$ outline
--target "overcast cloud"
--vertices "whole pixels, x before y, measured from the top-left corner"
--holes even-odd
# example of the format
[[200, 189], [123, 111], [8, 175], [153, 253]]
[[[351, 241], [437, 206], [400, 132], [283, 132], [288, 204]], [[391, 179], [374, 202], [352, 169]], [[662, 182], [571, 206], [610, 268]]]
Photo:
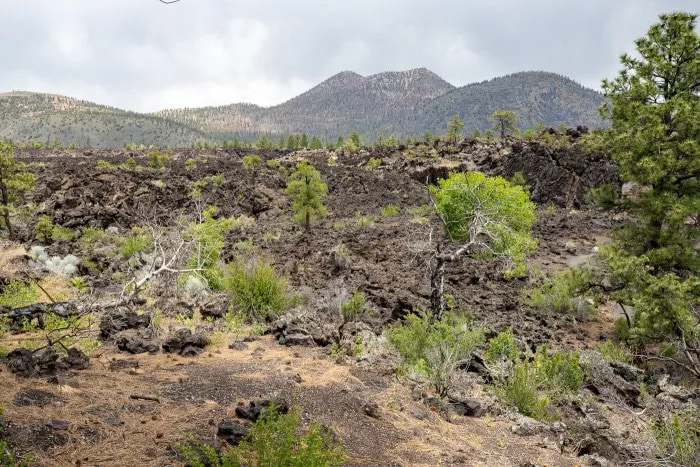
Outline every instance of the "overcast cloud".
[[384, 71], [426, 67], [458, 86], [521, 70], [546, 70], [566, 75], [587, 86], [598, 88], [601, 79], [616, 74], [619, 54], [633, 50], [633, 40], [643, 35], [661, 13], [676, 10], [698, 12], [697, 0], [589, 0], [583, 1], [541, 0], [353, 0], [299, 1], [183, 0], [167, 6], [156, 0], [0, 0], [0, 91], [21, 90], [57, 93], [132, 110], [143, 111], [245, 102], [269, 106], [286, 101], [341, 70], [350, 70], [366, 75]]

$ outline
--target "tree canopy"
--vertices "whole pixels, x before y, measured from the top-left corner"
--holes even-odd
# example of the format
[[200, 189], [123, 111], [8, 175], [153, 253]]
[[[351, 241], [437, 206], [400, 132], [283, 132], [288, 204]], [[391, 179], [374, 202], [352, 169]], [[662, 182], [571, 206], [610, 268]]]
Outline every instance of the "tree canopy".
[[286, 194], [292, 198], [293, 202], [294, 218], [305, 225], [305, 230], [310, 230], [312, 220], [327, 213], [327, 207], [323, 204], [328, 192], [328, 186], [320, 179], [320, 172], [312, 165], [306, 161], [302, 161], [296, 165], [296, 170], [291, 175], [286, 190]]
[[31, 172], [26, 169], [26, 165], [14, 158], [13, 146], [11, 142], [5, 142], [0, 140], [0, 227], [7, 229], [10, 239], [15, 239], [15, 233], [11, 221], [11, 215], [15, 212], [22, 201], [24, 193], [33, 189], [37, 177]]

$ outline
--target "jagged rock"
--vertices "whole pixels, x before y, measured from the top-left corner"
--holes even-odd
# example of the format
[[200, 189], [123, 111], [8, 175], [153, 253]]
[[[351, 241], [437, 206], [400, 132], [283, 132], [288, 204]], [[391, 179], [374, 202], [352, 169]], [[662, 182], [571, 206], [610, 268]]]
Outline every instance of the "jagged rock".
[[337, 328], [333, 323], [321, 322], [320, 317], [296, 317], [292, 318], [282, 318], [273, 323], [272, 330], [281, 345], [301, 345], [312, 346], [314, 345], [325, 346], [339, 341], [339, 334]]
[[610, 363], [603, 359], [602, 355], [598, 352], [590, 350], [585, 350], [580, 353], [579, 361], [587, 370], [588, 378], [586, 385], [595, 393], [603, 396], [614, 397], [618, 395], [622, 396], [627, 403], [632, 406], [637, 407], [638, 405], [637, 399], [640, 393], [638, 385], [630, 382], [616, 373]]
[[451, 411], [460, 415], [470, 417], [481, 417], [486, 411], [486, 410], [479, 401], [471, 398], [461, 397], [450, 395], [448, 401]]
[[8, 354], [7, 359], [7, 365], [11, 372], [27, 377], [54, 374], [59, 367], [59, 354], [51, 347], [47, 347], [39, 351], [35, 352], [28, 349], [22, 348], [15, 349]]
[[340, 330], [340, 338], [339, 343], [340, 347], [345, 349], [351, 355], [354, 353], [355, 347], [359, 344], [367, 348], [371, 348], [377, 339], [377, 337], [370, 325], [364, 322], [350, 322], [343, 325]]
[[543, 433], [544, 432], [549, 431], [549, 426], [545, 423], [541, 422], [525, 416], [519, 415], [514, 425], [511, 426], [511, 431], [515, 434], [522, 436], [531, 436]]
[[115, 337], [115, 342], [119, 350], [128, 352], [134, 354], [147, 353], [154, 353], [158, 352], [160, 345], [157, 340], [153, 337], [151, 333], [143, 329], [130, 329], [119, 332]]
[[151, 322], [151, 317], [147, 314], [139, 314], [133, 311], [126, 309], [116, 309], [104, 313], [100, 321], [100, 328], [102, 339], [111, 339], [116, 337], [114, 336], [122, 331], [133, 329], [140, 329], [148, 327]]
[[257, 421], [259, 417], [273, 406], [277, 414], [287, 414], [290, 408], [288, 403], [286, 400], [278, 398], [274, 398], [272, 399], [255, 400], [250, 402], [248, 407], [237, 407], [235, 411], [236, 415], [241, 418], [253, 422]]
[[201, 298], [203, 299], [197, 304], [202, 317], [216, 319], [224, 317], [229, 310], [230, 300], [228, 296], [224, 294], [217, 294]]
[[635, 384], [639, 381], [639, 377], [643, 375], [644, 371], [632, 365], [627, 364], [622, 362], [612, 361], [609, 363], [615, 373], [621, 377], [625, 380], [631, 383]]
[[73, 347], [68, 350], [67, 355], [60, 360], [59, 364], [67, 368], [78, 370], [83, 370], [88, 368], [90, 364], [90, 358], [86, 355], [79, 349]]
[[377, 419], [381, 418], [381, 413], [380, 408], [378, 404], [373, 402], [371, 402], [363, 405], [362, 409], [365, 414], [373, 418]]
[[189, 329], [182, 328], [175, 331], [175, 333], [169, 336], [162, 345], [163, 351], [170, 353], [178, 353], [184, 356], [197, 356], [201, 350], [209, 344], [209, 339], [202, 334], [198, 333], [193, 334]]
[[224, 439], [228, 443], [233, 446], [237, 445], [248, 436], [249, 427], [237, 420], [224, 420], [218, 425], [217, 437]]
[[658, 384], [659, 388], [662, 393], [675, 399], [682, 402], [686, 402], [694, 396], [694, 393], [679, 386], [674, 385], [669, 382], [669, 375], [664, 375], [659, 379]]

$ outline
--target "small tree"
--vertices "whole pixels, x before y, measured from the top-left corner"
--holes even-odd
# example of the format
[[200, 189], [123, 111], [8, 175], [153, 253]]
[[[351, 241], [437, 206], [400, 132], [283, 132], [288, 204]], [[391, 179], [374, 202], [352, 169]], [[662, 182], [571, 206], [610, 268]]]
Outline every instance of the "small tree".
[[349, 138], [353, 143], [356, 148], [360, 148], [361, 146], [361, 141], [360, 134], [356, 131], [352, 131], [350, 134]]
[[509, 134], [513, 133], [517, 130], [516, 125], [517, 118], [514, 111], [504, 110], [495, 110], [487, 120], [493, 125], [492, 129], [499, 134], [501, 138], [505, 138]]
[[323, 148], [323, 144], [319, 137], [315, 136], [313, 136], [310, 143], [309, 148], [312, 149], [321, 149]]
[[319, 171], [305, 160], [297, 164], [295, 172], [291, 174], [289, 182], [286, 189], [286, 194], [293, 199], [293, 207], [296, 219], [304, 224], [305, 230], [309, 232], [312, 219], [320, 215], [326, 215], [327, 209], [323, 203], [328, 192], [328, 188], [326, 184], [322, 182]]
[[440, 319], [445, 311], [444, 294], [444, 277], [446, 264], [457, 261], [463, 256], [469, 256], [477, 258], [497, 258], [503, 261], [511, 274], [523, 273], [525, 257], [536, 247], [536, 242], [531, 236], [530, 231], [535, 220], [534, 205], [530, 200], [526, 190], [500, 177], [489, 177], [479, 172], [453, 173], [446, 179], [440, 180], [437, 187], [431, 186], [430, 190], [434, 197], [434, 205], [443, 223], [447, 239], [446, 245], [439, 241], [433, 260], [434, 264], [431, 276], [431, 307], [433, 318]]
[[458, 140], [462, 138], [462, 130], [464, 126], [464, 122], [463, 122], [458, 114], [456, 114], [448, 121], [447, 126], [447, 130], [446, 139], [448, 143], [457, 144]]
[[15, 233], [11, 221], [11, 216], [17, 209], [18, 205], [22, 202], [24, 193], [33, 189], [37, 177], [32, 173], [26, 170], [25, 164], [14, 159], [13, 146], [11, 142], [0, 141], [0, 224], [8, 231], [10, 240], [15, 240]]

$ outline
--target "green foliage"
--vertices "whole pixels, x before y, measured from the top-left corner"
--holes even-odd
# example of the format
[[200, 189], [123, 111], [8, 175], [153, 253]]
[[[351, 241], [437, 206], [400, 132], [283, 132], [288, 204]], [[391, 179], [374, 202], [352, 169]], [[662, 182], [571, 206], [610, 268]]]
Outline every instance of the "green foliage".
[[71, 286], [78, 290], [78, 292], [82, 294], [87, 293], [90, 289], [89, 285], [85, 279], [81, 277], [73, 277], [75, 278], [71, 278], [70, 283]]
[[26, 455], [19, 457], [15, 453], [11, 451], [7, 444], [5, 440], [0, 440], [0, 465], [8, 467], [30, 467], [35, 464], [31, 455]]
[[186, 170], [189, 171], [195, 170], [197, 166], [197, 163], [195, 159], [194, 159], [191, 158], [186, 160], [184, 165]]
[[380, 214], [383, 216], [393, 216], [399, 213], [400, 209], [400, 207], [396, 205], [390, 204], [392, 205], [388, 205], [381, 209]]
[[[697, 222], [691, 222], [700, 210], [700, 98], [697, 87], [700, 80], [700, 38], [696, 30], [696, 15], [680, 12], [661, 15], [659, 22], [651, 26], [647, 35], [635, 41], [637, 52], [635, 56], [625, 54], [621, 58], [622, 69], [616, 79], [603, 81], [604, 96], [608, 99], [600, 113], [611, 120], [611, 129], [593, 134], [593, 146], [607, 150], [619, 165], [621, 178], [644, 187], [639, 195], [621, 200], [620, 205], [629, 215], [629, 221], [614, 232], [614, 243], [604, 251], [603, 258], [608, 268], [608, 280], [620, 290], [612, 295], [616, 300], [636, 307], [630, 337], [639, 343], [647, 341], [667, 342], [681, 349], [700, 349], [700, 322], [696, 310], [700, 300], [700, 250], [696, 249], [700, 238]], [[700, 375], [700, 364], [691, 364], [696, 375]], [[693, 360], [698, 361], [700, 350], [695, 350]]]
[[516, 362], [519, 355], [518, 347], [511, 327], [507, 328], [507, 329], [488, 341], [488, 345], [484, 356], [486, 363], [495, 364], [502, 362]]
[[52, 231], [52, 239], [55, 241], [72, 241], [75, 236], [75, 231], [70, 228], [58, 225], [54, 225]]
[[169, 156], [160, 152], [161, 151], [156, 150], [148, 153], [149, 167], [154, 169], [161, 170], [165, 169], [169, 161]]
[[137, 169], [138, 166], [136, 160], [133, 156], [129, 156], [125, 162], [123, 166], [125, 168], [132, 171]]
[[202, 211], [201, 218], [196, 222], [190, 222], [185, 232], [185, 238], [194, 242], [196, 246], [193, 250], [193, 254], [188, 260], [185, 269], [201, 269], [201, 271], [186, 274], [180, 279], [184, 284], [190, 275], [194, 275], [205, 280], [208, 287], [213, 290], [219, 290], [221, 286], [221, 272], [219, 268], [220, 251], [224, 248], [225, 232], [235, 228], [244, 228], [253, 224], [254, 220], [243, 215], [237, 218], [216, 218], [217, 209], [213, 205]]
[[242, 163], [244, 168], [250, 170], [254, 169], [258, 167], [262, 164], [262, 160], [260, 156], [255, 154], [250, 154], [242, 157]]
[[615, 344], [612, 340], [608, 339], [602, 343], [598, 345], [597, 349], [606, 361], [614, 362], [631, 363], [633, 359], [632, 351], [623, 343]]
[[358, 211], [355, 216], [355, 220], [357, 227], [364, 230], [370, 228], [374, 226], [374, 220], [371, 216], [367, 215], [363, 215]]
[[529, 192], [530, 187], [527, 183], [527, 179], [525, 177], [522, 172], [515, 172], [511, 178], [510, 182], [514, 185], [522, 187], [525, 190]]
[[547, 405], [551, 402], [579, 389], [585, 380], [584, 370], [579, 363], [578, 353], [562, 352], [555, 352], [550, 356], [545, 345], [539, 346], [532, 359], [521, 355], [511, 329], [509, 328], [489, 340], [484, 360], [489, 366], [495, 379], [496, 392], [504, 403], [516, 407], [519, 412], [536, 419], [546, 419], [552, 417]]
[[302, 435], [298, 434], [301, 417], [300, 409], [294, 408], [287, 414], [280, 414], [273, 406], [266, 410], [251, 428], [246, 439], [237, 446], [231, 448], [228, 453], [220, 455], [210, 446], [195, 442], [177, 446], [177, 450], [188, 462], [188, 466], [197, 467], [211, 466], [215, 467], [264, 466], [315, 467], [340, 466], [346, 463], [347, 459], [343, 452], [342, 443], [327, 429], [314, 422], [310, 423], [307, 431]]
[[211, 175], [211, 180], [214, 185], [217, 186], [222, 186], [225, 182], [225, 177], [222, 173], [218, 173], [212, 176]]
[[352, 142], [355, 147], [356, 148], [360, 148], [362, 145], [360, 135], [357, 131], [353, 130], [350, 134], [348, 139]]
[[118, 247], [119, 254], [126, 258], [129, 258], [141, 252], [147, 252], [151, 250], [153, 246], [153, 239], [151, 230], [147, 227], [138, 227], [133, 227], [126, 236], [117, 238], [116, 242]]
[[35, 236], [36, 240], [46, 243], [48, 243], [52, 241], [53, 224], [50, 216], [46, 215], [41, 215], [35, 225]]
[[366, 305], [366, 300], [364, 294], [361, 292], [356, 290], [350, 298], [349, 300], [341, 304], [341, 313], [345, 323], [358, 321], [361, 317]]
[[377, 168], [381, 166], [382, 162], [383, 161], [379, 158], [371, 157], [370, 158], [367, 162], [366, 167], [368, 170], [372, 170]]
[[20, 281], [11, 281], [7, 286], [6, 285], [0, 294], [0, 306], [12, 308], [17, 308], [27, 306], [38, 302], [40, 298], [39, 288], [33, 283], [27, 283]]
[[604, 209], [610, 209], [618, 203], [619, 195], [615, 185], [607, 183], [590, 189], [587, 195], [587, 200]]
[[446, 141], [449, 143], [456, 144], [463, 137], [462, 130], [464, 126], [464, 122], [463, 122], [458, 114], [456, 114], [449, 120], [447, 124], [447, 128]]
[[400, 353], [406, 364], [406, 369], [411, 369], [425, 375], [438, 395], [444, 396], [451, 386], [457, 363], [470, 358], [472, 350], [484, 341], [484, 331], [480, 329], [471, 329], [468, 317], [449, 312], [432, 324], [429, 313], [411, 314], [407, 315], [404, 323], [389, 328], [386, 332], [388, 340]]
[[[522, 187], [514, 185], [500, 177], [489, 177], [479, 171], [461, 173], [453, 172], [447, 179], [439, 180], [439, 187], [431, 186], [431, 190], [440, 214], [446, 223], [446, 230], [452, 240], [471, 243], [474, 256], [486, 258], [495, 256], [505, 258], [509, 265], [510, 271], [525, 267], [525, 257], [536, 248], [536, 242], [532, 237], [530, 231], [535, 220], [534, 205], [529, 199], [529, 195]], [[488, 245], [484, 244], [483, 238], [488, 239]]]
[[116, 165], [104, 160], [98, 160], [96, 164], [97, 168], [104, 170], [117, 170], [118, 167]]
[[93, 248], [105, 239], [107, 235], [102, 228], [96, 227], [86, 227], [82, 229], [80, 238], [79, 243], [82, 249], [89, 249]]
[[501, 138], [505, 138], [509, 134], [513, 133], [517, 131], [516, 125], [517, 117], [515, 112], [507, 110], [495, 110], [487, 120], [492, 124], [492, 131], [496, 132]]
[[36, 181], [36, 176], [28, 170], [26, 164], [14, 158], [14, 151], [12, 143], [0, 140], [0, 228], [6, 229], [11, 240], [15, 240], [15, 235], [11, 220], [12, 217], [24, 201], [24, 194], [32, 190]]
[[575, 267], [553, 274], [549, 280], [543, 280], [531, 288], [524, 288], [521, 293], [521, 303], [534, 308], [561, 313], [566, 313], [577, 311], [581, 306], [585, 306], [586, 297], [581, 296], [594, 277], [593, 271], [585, 267]]
[[672, 413], [668, 418], [657, 417], [651, 425], [651, 432], [656, 442], [659, 453], [659, 458], [663, 459], [666, 463], [671, 462], [675, 465], [689, 466], [696, 467], [700, 466], [700, 415], [696, 409], [690, 409], [683, 412]]
[[321, 139], [316, 136], [313, 136], [310, 143], [309, 148], [312, 149], [321, 149], [323, 148], [323, 144], [321, 140]]
[[264, 320], [272, 314], [280, 313], [288, 304], [286, 279], [278, 275], [274, 267], [258, 257], [246, 258], [241, 257], [224, 266], [222, 285], [232, 298], [236, 310], [257, 319]]
[[322, 182], [319, 171], [312, 165], [305, 161], [296, 164], [296, 170], [290, 176], [285, 193], [292, 198], [294, 214], [294, 218], [305, 226], [306, 231], [310, 230], [311, 221], [318, 216], [326, 215], [327, 209], [324, 202], [328, 192], [328, 188], [326, 184]]

